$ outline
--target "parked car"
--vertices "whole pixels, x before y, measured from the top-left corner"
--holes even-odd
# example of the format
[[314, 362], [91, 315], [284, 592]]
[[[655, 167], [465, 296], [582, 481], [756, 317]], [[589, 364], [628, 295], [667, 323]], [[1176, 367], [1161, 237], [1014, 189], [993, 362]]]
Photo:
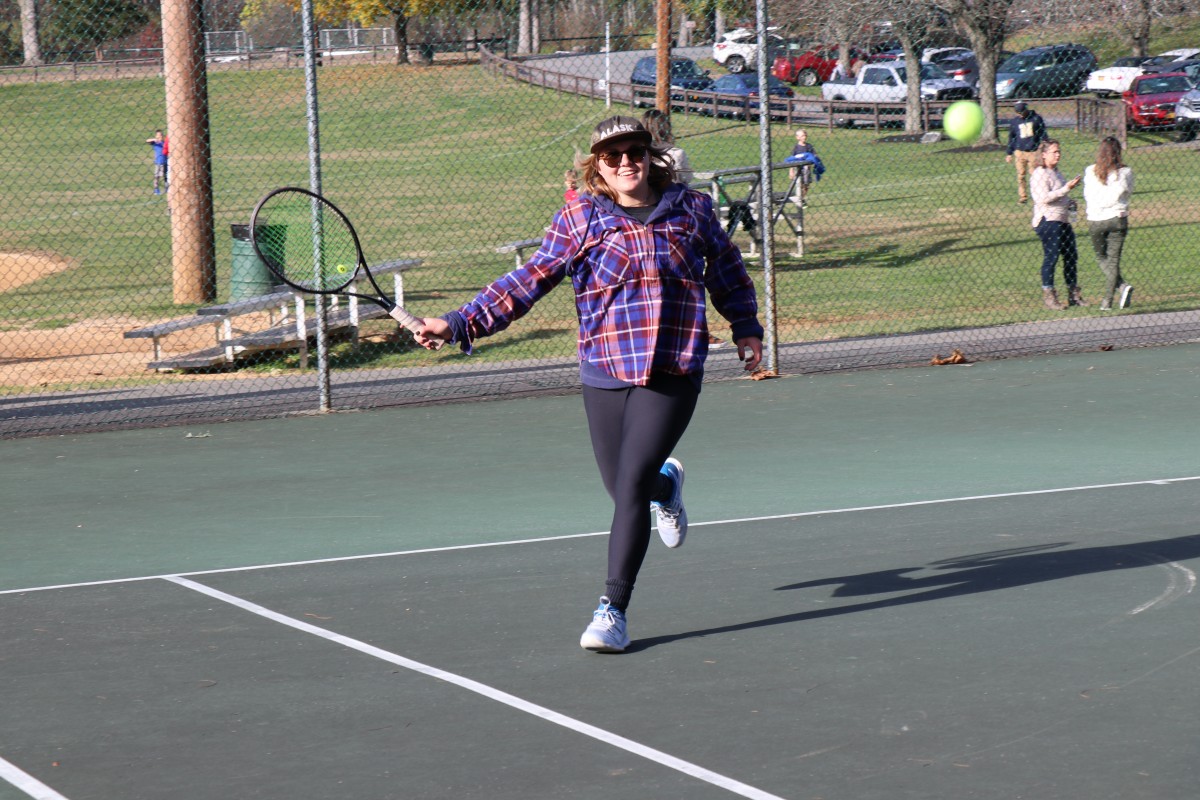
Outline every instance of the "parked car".
[[1170, 62], [1168, 64], [1146, 68], [1145, 74], [1153, 74], [1171, 72], [1181, 72], [1187, 74], [1194, 84], [1200, 82], [1200, 59], [1187, 59], [1183, 60]]
[[1180, 54], [1193, 52], [1189, 50], [1177, 50], [1150, 57], [1126, 57], [1117, 59], [1111, 67], [1094, 71], [1090, 74], [1085, 88], [1098, 96], [1119, 95], [1124, 93], [1137, 75], [1155, 72], [1174, 72], [1176, 64], [1189, 63], [1181, 60]]
[[1129, 87], [1134, 77], [1144, 73], [1145, 68], [1161, 62], [1162, 56], [1156, 57], [1125, 57], [1116, 59], [1111, 66], [1093, 71], [1089, 74], [1084, 90], [1094, 93], [1099, 97], [1123, 94]]
[[1036, 47], [1018, 53], [998, 65], [996, 79], [996, 97], [1002, 99], [1042, 96], [1070, 96], [1083, 91], [1087, 81], [1087, 76], [1098, 68], [1095, 56], [1084, 46], [1072, 44], [1062, 44]]
[[[757, 67], [758, 44], [756, 30], [740, 28], [725, 33], [713, 44], [713, 59], [723, 66], [731, 73], [738, 74]], [[779, 29], [771, 26], [768, 30], [768, 58], [773, 59], [777, 53], [785, 50], [788, 42], [772, 32]]]
[[[828, 80], [836, 68], [838, 61], [838, 48], [834, 46], [827, 46], [811, 50], [797, 56], [780, 56], [774, 60], [771, 73], [780, 80], [805, 86], [816, 86]], [[856, 60], [868, 61], [870, 56], [867, 51], [853, 47], [850, 52], [851, 63]]]
[[[841, 100], [876, 103], [904, 103], [907, 98], [907, 68], [905, 62], [899, 61], [869, 63], [862, 68], [855, 79], [837, 80], [831, 79], [822, 86], [822, 97], [827, 100]], [[922, 100], [945, 100], [970, 98], [974, 96], [972, 89], [965, 83], [949, 78], [941, 68], [932, 64], [920, 64], [920, 92]]]
[[960, 47], [932, 47], [928, 48], [924, 48], [921, 55], [921, 61], [924, 63], [932, 63], [942, 66], [943, 61], [952, 58], [969, 55], [973, 57], [973, 52], [970, 48]]
[[[760, 87], [757, 73], [724, 74], [715, 80], [710, 91], [719, 95], [740, 98], [751, 98], [749, 105], [750, 112], [757, 112], [759, 107]], [[771, 97], [791, 98], [795, 95], [791, 87], [773, 76], [768, 76], [768, 92]], [[731, 111], [718, 110], [719, 115], [729, 113], [749, 117], [741, 110]], [[771, 109], [783, 109], [786, 105], [771, 103]]]
[[1161, 73], [1135, 77], [1129, 89], [1122, 95], [1126, 108], [1128, 126], [1135, 129], [1162, 128], [1174, 128], [1176, 124], [1176, 107], [1181, 98], [1192, 89], [1193, 85], [1185, 73]]
[[[691, 97], [693, 92], [709, 91], [713, 81], [708, 71], [703, 70], [692, 59], [681, 57], [673, 57], [670, 62], [669, 77], [671, 90], [670, 95], [672, 100], [682, 100], [686, 97]], [[635, 86], [657, 86], [656, 58], [652, 55], [638, 59], [631, 74], [630, 83]], [[635, 105], [642, 104], [635, 100]]]
[[1167, 51], [1160, 55], [1171, 57], [1172, 61], [1179, 61], [1200, 58], [1200, 48], [1180, 48]]
[[[967, 83], [978, 95], [979, 79], [979, 67], [977, 59], [971, 50], [964, 53], [952, 54], [937, 63], [949, 77]], [[1013, 54], [1003, 50], [998, 58], [1001, 63]]]
[[1200, 88], [1193, 88], [1179, 98], [1175, 110], [1175, 127], [1178, 134], [1177, 141], [1182, 142], [1192, 141], [1200, 130]]

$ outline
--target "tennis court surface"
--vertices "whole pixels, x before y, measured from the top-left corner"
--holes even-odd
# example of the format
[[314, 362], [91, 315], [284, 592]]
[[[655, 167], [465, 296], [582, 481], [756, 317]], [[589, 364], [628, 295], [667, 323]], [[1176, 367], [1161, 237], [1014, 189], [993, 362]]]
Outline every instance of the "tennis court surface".
[[1200, 780], [1200, 613], [1195, 577], [1200, 565], [1200, 345], [709, 384], [678, 454], [687, 467], [688, 543], [674, 552], [654, 540], [628, 616], [634, 644], [626, 655], [592, 655], [576, 645], [603, 585], [608, 504], [595, 473], [579, 397], [552, 397], [9, 441], [4, 445], [0, 596], [0, 800], [212, 798], [582, 798], [997, 799], [1193, 798]]

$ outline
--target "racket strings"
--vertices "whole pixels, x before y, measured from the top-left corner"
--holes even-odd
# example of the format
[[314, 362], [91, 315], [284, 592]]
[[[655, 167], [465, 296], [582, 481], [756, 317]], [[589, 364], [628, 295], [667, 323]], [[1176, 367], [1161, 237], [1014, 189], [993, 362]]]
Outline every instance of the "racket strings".
[[255, 233], [260, 253], [270, 268], [286, 281], [307, 290], [321, 292], [335, 291], [346, 286], [354, 279], [358, 265], [358, 250], [351, 227], [342, 215], [317, 198], [298, 192], [280, 192], [271, 198], [257, 213]]

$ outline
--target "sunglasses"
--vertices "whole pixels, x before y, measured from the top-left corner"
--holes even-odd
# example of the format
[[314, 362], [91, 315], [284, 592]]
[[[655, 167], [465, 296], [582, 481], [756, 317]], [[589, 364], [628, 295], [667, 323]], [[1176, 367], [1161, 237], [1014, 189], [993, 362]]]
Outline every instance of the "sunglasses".
[[598, 155], [599, 160], [603, 161], [608, 167], [613, 169], [617, 168], [621, 165], [623, 156], [628, 155], [630, 162], [636, 164], [641, 162], [646, 156], [648, 152], [648, 147], [641, 145], [630, 146], [627, 150], [603, 153]]

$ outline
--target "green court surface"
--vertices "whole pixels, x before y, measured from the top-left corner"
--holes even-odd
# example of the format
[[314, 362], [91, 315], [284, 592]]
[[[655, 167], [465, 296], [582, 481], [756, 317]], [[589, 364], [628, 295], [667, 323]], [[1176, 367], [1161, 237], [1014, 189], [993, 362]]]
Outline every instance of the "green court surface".
[[4, 444], [0, 594], [0, 800], [180, 798], [513, 798], [1066, 799], [1191, 798], [1200, 779], [1200, 629], [1195, 574], [1200, 565], [1200, 346], [1190, 345], [948, 366], [711, 383], [678, 453], [687, 468], [688, 543], [676, 552], [653, 542], [628, 616], [633, 645], [625, 655], [591, 655], [576, 645], [603, 585], [608, 508], [592, 460], [579, 397], [546, 397], [179, 428], [15, 440]]

